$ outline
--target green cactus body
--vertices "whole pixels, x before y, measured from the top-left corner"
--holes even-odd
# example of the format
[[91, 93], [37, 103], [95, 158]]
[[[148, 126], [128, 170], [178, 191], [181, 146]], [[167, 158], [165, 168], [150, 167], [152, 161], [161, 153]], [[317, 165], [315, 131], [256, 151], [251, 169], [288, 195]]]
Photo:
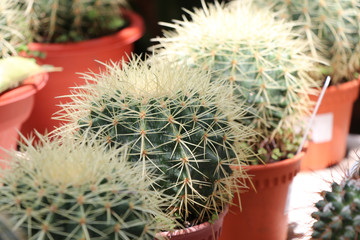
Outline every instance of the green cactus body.
[[[73, 95], [74, 105], [65, 106], [65, 119], [73, 123], [65, 128], [78, 129], [77, 135], [84, 137], [88, 133], [95, 133], [97, 138], [114, 146], [130, 143], [130, 161], [143, 165], [151, 163], [163, 179], [153, 186], [159, 189], [165, 189], [165, 193], [176, 198], [169, 208], [172, 213], [181, 217], [185, 221], [201, 221], [208, 219], [230, 201], [237, 181], [237, 177], [244, 179], [246, 174], [242, 171], [243, 162], [247, 149], [243, 148], [238, 151], [244, 154], [237, 158], [232, 142], [237, 141], [249, 140], [253, 133], [251, 129], [243, 126], [232, 119], [241, 118], [245, 111], [241, 106], [228, 101], [227, 94], [218, 87], [209, 83], [209, 75], [185, 66], [172, 66], [171, 62], [153, 60], [150, 64], [134, 57], [128, 65], [124, 61], [122, 69], [117, 65], [107, 65], [108, 72], [98, 75], [85, 75], [86, 79], [95, 83], [81, 88]], [[240, 167], [239, 171], [233, 175], [230, 167], [231, 163]], [[192, 85], [193, 81], [197, 81], [197, 85]], [[146, 169], [142, 172], [146, 175]]]
[[27, 0], [31, 10], [28, 15], [33, 36], [35, 41], [40, 42], [75, 42], [107, 35], [115, 32], [125, 25], [125, 21], [122, 17], [120, 7], [125, 7], [128, 3], [124, 0], [39, 0], [32, 1]]
[[332, 1], [316, 0], [307, 1], [299, 0], [257, 0], [256, 2], [261, 6], [267, 3], [272, 6], [275, 10], [281, 13], [281, 17], [291, 21], [295, 21], [296, 23], [299, 36], [306, 40], [313, 56], [324, 56], [330, 64], [331, 69], [324, 72], [325, 77], [328, 74], [332, 76], [332, 83], [335, 84], [345, 81], [349, 81], [354, 79], [354, 75], [359, 69], [360, 65], [359, 61], [360, 55], [360, 1], [356, 0], [330, 0]]
[[192, 12], [188, 11], [192, 20], [186, 19], [172, 23], [162, 23], [165, 27], [169, 27], [172, 31], [164, 31], [164, 37], [153, 39], [160, 43], [154, 47], [162, 56], [171, 56], [174, 60], [194, 67], [213, 71], [212, 76], [212, 81], [221, 83], [231, 89], [233, 96], [246, 102], [254, 117], [248, 119], [244, 123], [254, 125], [261, 135], [269, 138], [270, 143], [282, 129], [293, 128], [294, 124], [301, 125], [303, 115], [308, 112], [310, 102], [306, 93], [312, 93], [317, 85], [306, 72], [313, 69], [315, 60], [306, 56], [306, 43], [299, 39], [293, 39], [292, 25], [278, 20], [268, 11], [256, 11], [249, 1], [238, 1], [236, 7], [229, 6], [218, 3], [206, 5], [203, 3], [203, 9], [196, 9]]
[[51, 142], [45, 139], [40, 143], [44, 146], [35, 148], [30, 145], [26, 147], [22, 155], [15, 153], [11, 161], [11, 169], [2, 172], [0, 195], [0, 211], [9, 215], [15, 222], [13, 229], [23, 229], [29, 239], [85, 240], [96, 239], [153, 239], [154, 235], [163, 227], [155, 218], [165, 221], [164, 215], [158, 209], [165, 203], [167, 198], [160, 199], [160, 194], [149, 190], [151, 182], [145, 180], [139, 173], [140, 169], [129, 165], [126, 159], [126, 155], [122, 149], [109, 151], [104, 147], [94, 142], [74, 142], [71, 138], [61, 140], [61, 145], [58, 140]]
[[318, 211], [312, 213], [312, 217], [316, 219], [316, 221], [313, 225], [313, 230], [312, 239], [327, 239], [331, 240], [348, 239], [358, 239], [360, 235], [360, 190], [359, 179], [347, 179], [342, 184], [334, 183], [331, 185], [332, 191], [325, 191], [322, 193], [323, 199], [317, 202], [315, 205]]

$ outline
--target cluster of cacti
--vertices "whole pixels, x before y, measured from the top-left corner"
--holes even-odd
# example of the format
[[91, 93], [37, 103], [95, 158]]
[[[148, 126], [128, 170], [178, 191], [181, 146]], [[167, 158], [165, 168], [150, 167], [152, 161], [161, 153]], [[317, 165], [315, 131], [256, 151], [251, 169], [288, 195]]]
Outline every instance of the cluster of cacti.
[[96, 239], [153, 239], [156, 232], [167, 228], [171, 222], [159, 209], [169, 199], [158, 192], [151, 191], [150, 187], [153, 181], [147, 180], [140, 174], [141, 168], [134, 166], [127, 161], [127, 155], [124, 149], [114, 149], [109, 150], [105, 146], [94, 141], [74, 141], [70, 138], [56, 139], [51, 140], [42, 138], [39, 146], [33, 147], [29, 141], [21, 153], [13, 152], [10, 164], [10, 168], [1, 172], [0, 203], [0, 211], [10, 216], [14, 222], [13, 229], [22, 229], [28, 239], [47, 240], [55, 239], [60, 240], [81, 239], [85, 240]]
[[312, 56], [324, 56], [330, 63], [330, 69], [324, 68], [324, 75], [331, 75], [333, 85], [345, 81], [349, 81], [354, 79], [354, 73], [358, 71], [360, 67], [360, 26], [359, 22], [360, 18], [360, 0], [329, 0], [331, 1], [317, 0], [306, 1], [302, 0], [256, 0], [261, 7], [266, 3], [272, 6], [275, 11], [279, 11], [282, 18], [295, 22], [299, 37], [303, 38], [308, 42]]
[[294, 38], [291, 24], [276, 20], [274, 15], [270, 11], [256, 10], [250, 1], [239, 1], [230, 6], [214, 1], [216, 3], [207, 5], [203, 1], [203, 9], [196, 9], [192, 12], [188, 11], [191, 19], [185, 18], [181, 21], [174, 21], [174, 23], [161, 23], [172, 30], [164, 32], [164, 37], [153, 39], [160, 43], [154, 47], [160, 55], [172, 57], [176, 61], [193, 67], [212, 70], [212, 81], [217, 82], [231, 89], [233, 97], [245, 100], [254, 117], [249, 119], [262, 136], [266, 137], [270, 144], [276, 136], [280, 134], [282, 129], [293, 128], [295, 124], [300, 125], [303, 120], [303, 114], [307, 113], [310, 102], [307, 94], [314, 93], [313, 87], [318, 86], [306, 72], [313, 70], [315, 59], [306, 56], [307, 44], [303, 40]]
[[331, 187], [331, 191], [323, 191], [322, 194], [323, 199], [317, 202], [315, 205], [318, 210], [312, 214], [312, 217], [316, 219], [316, 221], [313, 225], [313, 229], [312, 238], [315, 239], [334, 240], [343, 239], [358, 239], [360, 236], [360, 179], [357, 177], [344, 180], [341, 184], [334, 182]]
[[[218, 213], [231, 199], [238, 181], [246, 178], [242, 168], [245, 157], [248, 153], [246, 148], [240, 148], [238, 156], [233, 146], [234, 141], [249, 141], [253, 135], [251, 128], [242, 126], [236, 119], [243, 119], [246, 112], [241, 105], [229, 100], [226, 93], [226, 89], [210, 83], [210, 75], [202, 71], [185, 66], [172, 63], [163, 59], [159, 61], [155, 56], [147, 61], [143, 61], [138, 57], [134, 56], [129, 63], [114, 64], [106, 65], [107, 71], [100, 74], [88, 74], [83, 77], [90, 82], [87, 86], [78, 87], [72, 95], [73, 103], [64, 106], [64, 116], [59, 117], [70, 122], [64, 129], [76, 131], [75, 135], [81, 138], [96, 138], [103, 142], [107, 142], [109, 146], [121, 146], [129, 143], [129, 160], [142, 166], [150, 162], [155, 168], [155, 172], [163, 178], [154, 185], [154, 189], [164, 189], [166, 194], [175, 197], [168, 209], [170, 213], [180, 217], [185, 222], [201, 222]], [[239, 166], [240, 170], [234, 173], [229, 165]], [[145, 176], [147, 171], [145, 167], [142, 172]], [[62, 129], [61, 134], [66, 130]]]
[[0, 3], [0, 58], [6, 57], [10, 55], [17, 55], [17, 48], [26, 43], [26, 38], [28, 30], [25, 19], [24, 20], [24, 15], [17, 4], [17, 2], [12, 0], [1, 0]]
[[125, 25], [125, 21], [122, 16], [121, 7], [127, 6], [126, 0], [41, 0], [23, 0], [27, 4], [23, 4], [30, 22], [30, 28], [32, 36], [36, 42], [75, 42], [107, 35], [115, 32]]

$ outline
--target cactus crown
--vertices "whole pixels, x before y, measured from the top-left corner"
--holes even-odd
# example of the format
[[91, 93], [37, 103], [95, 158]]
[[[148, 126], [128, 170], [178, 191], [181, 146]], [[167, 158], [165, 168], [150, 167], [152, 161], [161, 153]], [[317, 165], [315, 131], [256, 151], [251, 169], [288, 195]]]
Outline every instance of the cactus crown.
[[239, 98], [247, 102], [248, 106], [255, 115], [251, 122], [262, 136], [267, 137], [270, 142], [285, 129], [290, 128], [302, 121], [303, 115], [308, 112], [309, 101], [307, 94], [315, 91], [311, 88], [317, 85], [307, 73], [313, 66], [315, 60], [305, 55], [307, 46], [305, 42], [299, 39], [295, 39], [292, 31], [292, 24], [277, 20], [269, 11], [262, 10], [254, 11], [251, 1], [239, 1], [236, 6], [229, 6], [216, 2], [207, 6], [203, 1], [203, 9], [194, 9], [194, 12], [186, 11], [190, 14], [191, 20], [185, 18], [181, 21], [175, 19], [173, 23], [161, 23], [172, 30], [164, 32], [164, 37], [153, 39], [160, 43], [154, 47], [160, 55], [171, 56], [177, 61], [195, 67], [213, 70], [212, 81], [220, 83], [230, 89], [234, 98]]
[[0, 211], [9, 214], [15, 221], [14, 229], [23, 228], [29, 239], [144, 239], [151, 239], [163, 226], [154, 218], [167, 220], [159, 209], [165, 201], [160, 198], [160, 194], [149, 190], [151, 182], [145, 180], [139, 173], [139, 167], [130, 166], [126, 159], [126, 155], [123, 149], [107, 151], [105, 147], [93, 141], [79, 141], [75, 142], [70, 138], [62, 139], [59, 145], [59, 139], [52, 140], [41, 138], [41, 147], [33, 147], [29, 141], [25, 147], [22, 154], [14, 153], [8, 170], [2, 171], [0, 194]]
[[324, 71], [324, 75], [331, 75], [333, 84], [349, 81], [354, 79], [354, 74], [359, 70], [360, 66], [359, 60], [360, 56], [360, 0], [330, 0], [332, 1], [316, 0], [307, 1], [299, 0], [255, 0], [262, 6], [265, 2], [272, 6], [276, 11], [280, 11], [282, 17], [288, 20], [295, 21], [297, 24], [296, 30], [298, 30], [299, 36], [307, 41], [313, 56], [321, 55], [328, 59], [331, 69]]
[[16, 1], [8, 0], [1, 0], [0, 3], [0, 58], [6, 57], [12, 55], [17, 55], [17, 48], [26, 43], [25, 36], [27, 32], [27, 28], [26, 23], [24, 20], [24, 16], [20, 10], [19, 6], [18, 6]]
[[125, 21], [122, 17], [120, 8], [127, 6], [126, 0], [41, 0], [25, 0], [27, 3], [28, 16], [30, 20], [30, 28], [35, 42], [73, 42], [85, 40], [102, 36], [113, 33], [125, 25]]
[[[230, 202], [238, 182], [246, 178], [242, 167], [248, 153], [246, 148], [239, 149], [238, 157], [232, 144], [236, 141], [248, 141], [253, 135], [251, 128], [243, 126], [233, 119], [242, 119], [245, 112], [241, 105], [228, 100], [226, 90], [211, 83], [209, 74], [183, 65], [179, 65], [163, 60], [159, 61], [155, 56], [147, 61], [143, 61], [138, 57], [134, 56], [129, 63], [122, 62], [121, 67], [116, 64], [106, 65], [108, 71], [98, 74], [90, 74], [84, 75], [85, 79], [93, 83], [86, 86], [77, 88], [73, 94], [73, 104], [64, 105], [64, 116], [59, 117], [71, 122], [63, 128], [78, 131], [74, 134], [86, 138], [88, 133], [96, 134], [97, 138], [110, 145], [119, 146], [128, 142], [130, 149], [130, 161], [140, 165], [151, 164], [156, 168], [156, 172], [164, 179], [155, 183], [154, 188], [164, 189], [165, 193], [175, 198], [166, 210], [186, 221], [202, 222], [221, 211], [225, 204]], [[230, 163], [237, 166], [241, 169], [234, 174], [230, 167]], [[146, 167], [142, 172], [146, 176]]]

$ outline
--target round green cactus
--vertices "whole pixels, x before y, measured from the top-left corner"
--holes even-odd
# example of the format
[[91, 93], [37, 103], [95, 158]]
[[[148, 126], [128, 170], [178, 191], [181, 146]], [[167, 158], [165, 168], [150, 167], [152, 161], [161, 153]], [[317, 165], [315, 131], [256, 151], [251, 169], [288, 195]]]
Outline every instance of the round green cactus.
[[125, 21], [122, 17], [120, 7], [128, 6], [126, 0], [52, 0], [24, 0], [30, 22], [30, 27], [33, 37], [36, 42], [73, 42], [80, 41], [107, 35], [113, 33], [125, 25]]
[[[234, 141], [249, 141], [254, 134], [250, 127], [245, 127], [234, 119], [243, 119], [246, 112], [241, 105], [229, 100], [227, 90], [221, 87], [210, 83], [210, 75], [203, 72], [183, 65], [179, 65], [154, 57], [148, 61], [143, 61], [136, 56], [131, 59], [130, 63], [122, 62], [121, 66], [116, 64], [107, 65], [107, 71], [100, 74], [90, 74], [84, 75], [85, 79], [91, 83], [86, 86], [78, 87], [72, 97], [73, 104], [64, 105], [64, 114], [61, 118], [70, 122], [64, 129], [76, 130], [75, 135], [84, 138], [89, 134], [96, 134], [96, 138], [113, 146], [130, 145], [129, 160], [142, 166], [149, 162], [156, 168], [156, 172], [164, 179], [153, 186], [158, 189], [164, 189], [166, 194], [176, 197], [168, 209], [171, 213], [180, 217], [185, 221], [202, 222], [221, 210], [225, 204], [231, 201], [237, 182], [246, 177], [242, 167], [248, 153], [246, 148], [238, 149], [238, 156], [233, 146]], [[231, 169], [230, 163], [241, 168], [235, 174]], [[146, 166], [142, 172], [146, 176]]]
[[4, 212], [13, 218], [15, 223], [13, 229], [23, 229], [29, 239], [46, 240], [56, 239], [61, 240], [80, 239], [84, 240], [97, 239], [153, 239], [155, 234], [171, 222], [159, 209], [165, 203], [168, 198], [164, 198], [157, 192], [149, 190], [152, 181], [146, 180], [139, 174], [141, 168], [130, 165], [126, 159], [127, 157], [123, 149], [109, 149], [93, 141], [79, 141], [75, 142], [70, 138], [52, 140], [41, 139], [41, 147], [33, 147], [29, 141], [22, 153], [14, 153], [10, 163], [10, 169], [1, 172], [0, 205], [0, 212]]
[[349, 81], [354, 79], [354, 74], [359, 70], [360, 66], [359, 58], [360, 58], [360, 0], [330, 0], [332, 1], [316, 0], [307, 1], [299, 0], [255, 0], [261, 6], [267, 3], [273, 7], [275, 11], [280, 11], [281, 17], [291, 21], [295, 21], [297, 26], [296, 29], [300, 37], [306, 40], [313, 56], [324, 56], [330, 64], [331, 69], [324, 68], [324, 75], [328, 74], [332, 76], [332, 83], [335, 84], [344, 81]]
[[293, 38], [292, 25], [283, 21], [278, 21], [269, 11], [261, 10], [255, 10], [250, 1], [239, 1], [234, 7], [218, 3], [203, 5], [203, 9], [196, 9], [192, 12], [188, 11], [192, 20], [186, 19], [172, 23], [162, 23], [163, 26], [169, 27], [171, 31], [164, 31], [164, 37], [153, 39], [160, 43], [153, 47], [163, 56], [170, 56], [176, 61], [197, 68], [213, 70], [212, 81], [221, 83], [231, 89], [233, 97], [246, 101], [248, 106], [255, 116], [245, 123], [254, 125], [261, 135], [268, 138], [267, 142], [272, 142], [281, 131], [288, 128], [294, 128], [294, 124], [301, 125], [304, 114], [308, 112], [310, 101], [307, 94], [314, 93], [314, 89], [317, 85], [307, 73], [314, 68], [314, 60], [306, 55], [307, 45], [303, 40]]
[[313, 231], [312, 238], [315, 239], [333, 240], [342, 239], [358, 239], [360, 232], [360, 182], [358, 178], [356, 179], [346, 179], [342, 184], [334, 183], [331, 185], [332, 190], [322, 192], [323, 199], [319, 201], [315, 205], [318, 211], [312, 213], [312, 217], [316, 219], [316, 221], [313, 225]]

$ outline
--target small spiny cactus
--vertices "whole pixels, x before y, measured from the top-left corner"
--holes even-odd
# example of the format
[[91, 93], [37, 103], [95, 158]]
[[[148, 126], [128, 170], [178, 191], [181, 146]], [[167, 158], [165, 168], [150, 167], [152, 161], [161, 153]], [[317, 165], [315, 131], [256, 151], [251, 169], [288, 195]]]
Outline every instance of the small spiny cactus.
[[[155, 167], [156, 171], [163, 179], [153, 186], [158, 189], [164, 189], [166, 194], [176, 198], [168, 208], [169, 212], [185, 221], [198, 223], [209, 219], [223, 209], [224, 205], [230, 202], [238, 182], [246, 178], [242, 167], [248, 153], [246, 148], [240, 148], [238, 156], [233, 146], [234, 141], [249, 141], [254, 134], [251, 128], [242, 126], [236, 119], [243, 119], [246, 112], [241, 105], [229, 100], [227, 90], [221, 87], [210, 83], [210, 76], [202, 71], [161, 59], [161, 61], [154, 56], [149, 60], [144, 61], [134, 55], [128, 64], [124, 61], [119, 65], [114, 63], [106, 65], [107, 71], [100, 74], [85, 74], [84, 78], [90, 82], [87, 86], [79, 87], [72, 93], [73, 104], [64, 105], [64, 115], [58, 118], [69, 122], [59, 133], [73, 129], [75, 135], [81, 138], [92, 137], [94, 133], [100, 141], [106, 142], [111, 146], [120, 146], [124, 144], [129, 144], [130, 152], [129, 160], [142, 166], [150, 163]], [[234, 174], [229, 165], [239, 166], [239, 170]], [[142, 173], [146, 175], [146, 167]]]
[[323, 199], [317, 202], [315, 205], [318, 210], [312, 213], [312, 217], [317, 220], [313, 225], [312, 239], [334, 240], [343, 239], [351, 239], [355, 240], [360, 238], [360, 179], [358, 178], [353, 178], [347, 179], [340, 184], [334, 182], [331, 187], [331, 191], [323, 191], [322, 194]]
[[307, 1], [301, 0], [255, 0], [261, 6], [267, 4], [271, 5], [275, 11], [279, 11], [282, 18], [296, 22], [297, 26], [298, 35], [306, 40], [310, 48], [312, 56], [322, 56], [326, 58], [330, 64], [331, 69], [323, 67], [324, 75], [332, 75], [332, 84], [337, 84], [346, 81], [354, 80], [354, 75], [360, 68], [360, 9], [360, 0], [311, 0]]
[[10, 169], [1, 171], [0, 204], [0, 212], [4, 212], [12, 218], [15, 223], [13, 229], [23, 229], [29, 239], [40, 240], [69, 240], [112, 239], [116, 240], [141, 239], [153, 239], [154, 235], [171, 222], [158, 210], [166, 201], [167, 197], [161, 198], [159, 192], [148, 190], [153, 182], [145, 180], [139, 173], [141, 168], [132, 166], [126, 161], [127, 156], [124, 149], [109, 149], [93, 141], [74, 141], [70, 138], [48, 140], [39, 136], [41, 146], [34, 147], [29, 141], [21, 153], [13, 153], [10, 163]]
[[120, 8], [128, 6], [126, 0], [23, 0], [30, 23], [30, 27], [34, 41], [39, 42], [51, 43], [58, 42], [75, 42], [103, 36], [110, 34], [115, 32], [125, 25], [125, 21], [122, 16]]
[[[284, 137], [278, 136], [288, 128], [293, 129], [295, 125], [302, 125], [304, 114], [308, 113], [310, 102], [308, 98], [308, 93], [314, 93], [313, 87], [317, 87], [317, 83], [306, 73], [313, 69], [316, 60], [307, 56], [307, 43], [300, 39], [295, 39], [292, 29], [292, 24], [277, 20], [273, 14], [269, 11], [255, 9], [250, 1], [238, 1], [235, 6], [217, 3], [205, 5], [203, 0], [203, 8], [192, 11], [187, 11], [191, 19], [176, 20], [172, 23], [161, 23], [172, 30], [164, 31], [164, 36], [153, 40], [160, 43], [153, 47], [161, 56], [172, 57], [175, 61], [198, 68], [212, 70], [212, 81], [221, 83], [231, 89], [234, 98], [239, 98], [247, 103], [254, 115], [249, 123], [249, 119], [244, 123], [253, 125], [258, 132], [267, 139], [265, 145], [269, 143], [273, 145], [274, 139]], [[260, 149], [264, 144], [263, 140], [259, 139], [259, 146], [254, 148]]]

